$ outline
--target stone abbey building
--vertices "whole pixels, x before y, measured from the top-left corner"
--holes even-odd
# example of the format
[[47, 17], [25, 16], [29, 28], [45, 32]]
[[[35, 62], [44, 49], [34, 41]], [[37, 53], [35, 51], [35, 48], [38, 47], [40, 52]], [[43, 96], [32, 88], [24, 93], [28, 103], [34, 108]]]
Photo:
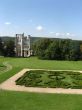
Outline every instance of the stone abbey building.
[[31, 52], [30, 39], [30, 35], [26, 36], [24, 36], [24, 32], [23, 34], [16, 34], [16, 42], [15, 40], [16, 46], [16, 56], [19, 57], [27, 57], [31, 56]]

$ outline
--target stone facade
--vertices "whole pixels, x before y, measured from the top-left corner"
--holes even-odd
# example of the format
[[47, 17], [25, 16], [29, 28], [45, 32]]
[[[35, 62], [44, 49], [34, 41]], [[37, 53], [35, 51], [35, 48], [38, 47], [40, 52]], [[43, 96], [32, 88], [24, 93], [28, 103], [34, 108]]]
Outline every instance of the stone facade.
[[31, 56], [31, 52], [30, 43], [30, 35], [26, 36], [24, 36], [24, 32], [23, 34], [16, 34], [16, 42], [15, 40], [16, 44], [16, 56], [19, 57], [27, 57]]

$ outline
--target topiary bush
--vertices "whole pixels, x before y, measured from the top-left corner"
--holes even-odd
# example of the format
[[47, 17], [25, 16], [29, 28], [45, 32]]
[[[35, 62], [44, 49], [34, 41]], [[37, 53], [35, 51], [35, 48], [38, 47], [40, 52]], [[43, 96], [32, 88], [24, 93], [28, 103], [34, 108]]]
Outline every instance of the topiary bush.
[[36, 70], [32, 70], [27, 72], [24, 74], [24, 75], [16, 80], [16, 84], [19, 85], [23, 85], [27, 87], [38, 87], [53, 88], [74, 88], [72, 89], [76, 88], [77, 89], [82, 88], [82, 74], [77, 72], [73, 72], [69, 71], [71, 72], [66, 71], [68, 72], [64, 71], [50, 71], [38, 70], [34, 71]]

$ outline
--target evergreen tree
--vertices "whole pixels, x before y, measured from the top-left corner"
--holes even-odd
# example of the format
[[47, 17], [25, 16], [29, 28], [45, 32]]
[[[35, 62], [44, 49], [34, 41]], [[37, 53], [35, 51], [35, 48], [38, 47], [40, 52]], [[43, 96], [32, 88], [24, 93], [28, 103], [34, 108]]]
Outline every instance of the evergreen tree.
[[3, 55], [3, 51], [4, 49], [2, 39], [0, 37], [0, 55]]
[[15, 50], [14, 52], [15, 48], [15, 45], [13, 41], [11, 40], [7, 42], [4, 49], [4, 56], [12, 57], [15, 56]]

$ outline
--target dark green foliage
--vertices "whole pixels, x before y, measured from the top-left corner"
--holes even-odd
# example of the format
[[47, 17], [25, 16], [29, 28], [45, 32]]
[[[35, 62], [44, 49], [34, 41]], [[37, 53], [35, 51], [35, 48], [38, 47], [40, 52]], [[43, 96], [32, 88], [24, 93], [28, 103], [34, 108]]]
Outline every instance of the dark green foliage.
[[45, 56], [45, 52], [48, 47], [52, 41], [51, 40], [46, 38], [47, 39], [38, 40], [40, 41], [36, 42], [35, 43], [33, 46], [34, 54], [38, 56], [39, 58], [43, 59], [47, 58]]
[[14, 52], [15, 48], [15, 43], [11, 40], [7, 42], [6, 41], [4, 48], [4, 56], [10, 57], [14, 57], [15, 55], [15, 50]]
[[14, 52], [15, 48], [15, 42], [12, 40], [2, 41], [1, 37], [0, 39], [0, 56], [6, 56], [11, 57], [15, 56], [15, 50]]
[[71, 41], [70, 44], [69, 56], [69, 60], [79, 60], [81, 56], [80, 43], [76, 41]]
[[78, 72], [64, 71], [50, 71], [36, 70], [37, 71], [31, 70], [33, 71], [26, 72], [23, 76], [16, 80], [16, 84], [19, 85], [23, 85], [27, 87], [43, 87], [47, 88], [45, 87], [54, 88], [74, 88], [78, 89], [82, 88], [82, 74]]
[[33, 47], [34, 53], [34, 55], [39, 56], [37, 57], [41, 59], [56, 60], [78, 60], [82, 59], [82, 54], [80, 44], [81, 46], [81, 42], [79, 41], [74, 41], [69, 39], [63, 40], [64, 39], [58, 40], [54, 40], [46, 39], [42, 39], [40, 40], [35, 43], [34, 43]]
[[82, 80], [82, 75], [78, 74], [79, 75], [75, 74], [77, 75], [74, 74], [70, 76], [72, 77], [72, 78], [76, 80]]
[[[59, 45], [59, 41], [53, 41], [46, 50], [45, 53], [45, 58], [47, 59], [49, 59], [54, 60], [52, 59], [57, 60], [62, 59], [59, 57], [61, 57], [60, 53], [61, 51]], [[46, 55], [47, 53], [47, 57]]]
[[4, 55], [3, 54], [4, 48], [3, 43], [1, 37], [0, 40], [0, 56]]

